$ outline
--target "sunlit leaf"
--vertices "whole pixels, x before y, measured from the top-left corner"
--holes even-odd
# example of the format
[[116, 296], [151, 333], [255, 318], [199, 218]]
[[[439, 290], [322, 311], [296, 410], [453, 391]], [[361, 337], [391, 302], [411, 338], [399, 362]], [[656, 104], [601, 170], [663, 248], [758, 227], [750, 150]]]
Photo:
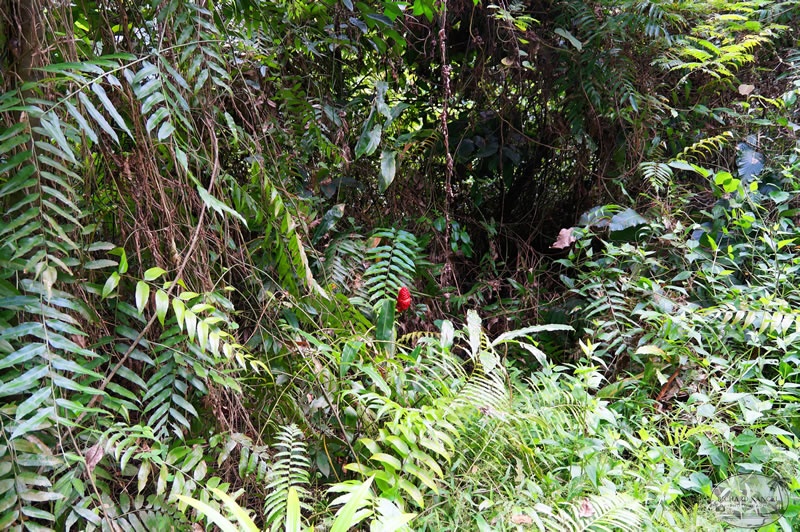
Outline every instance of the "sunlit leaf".
[[120, 276], [118, 272], [112, 272], [111, 276], [107, 280], [102, 290], [102, 297], [105, 298], [110, 296], [118, 286], [120, 280]]
[[158, 319], [162, 326], [164, 325], [166, 316], [169, 306], [169, 298], [168, 294], [164, 291], [159, 289], [156, 293], [155, 296], [156, 312]]
[[135, 294], [135, 300], [137, 309], [140, 315], [143, 312], [148, 302], [150, 293], [150, 288], [149, 284], [141, 280], [137, 282]]

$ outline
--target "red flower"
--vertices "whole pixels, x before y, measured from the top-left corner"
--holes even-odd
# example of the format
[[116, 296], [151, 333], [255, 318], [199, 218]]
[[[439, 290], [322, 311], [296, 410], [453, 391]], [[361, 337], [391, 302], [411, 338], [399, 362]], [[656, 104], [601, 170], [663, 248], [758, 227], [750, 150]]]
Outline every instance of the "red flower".
[[407, 287], [400, 287], [397, 297], [396, 308], [399, 312], [403, 312], [409, 308], [412, 300], [410, 292]]

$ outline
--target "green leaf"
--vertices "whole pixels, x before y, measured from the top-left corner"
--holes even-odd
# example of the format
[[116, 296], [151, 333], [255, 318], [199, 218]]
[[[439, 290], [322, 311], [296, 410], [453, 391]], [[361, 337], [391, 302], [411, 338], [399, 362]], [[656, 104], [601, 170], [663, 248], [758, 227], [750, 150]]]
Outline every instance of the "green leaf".
[[555, 33], [568, 40], [578, 51], [582, 51], [582, 44], [580, 40], [579, 40], [573, 35], [568, 31], [562, 28], [556, 28], [554, 31]]
[[10, 438], [12, 440], [39, 428], [44, 423], [50, 424], [51, 418], [56, 419], [57, 417], [54, 410], [51, 406], [50, 408], [43, 408], [37, 412], [34, 416], [17, 425], [12, 432]]
[[177, 324], [182, 332], [184, 328], [184, 316], [186, 309], [185, 305], [180, 298], [173, 298], [172, 303], [173, 310], [176, 316]]
[[158, 130], [157, 137], [159, 141], [163, 141], [170, 137], [175, 130], [175, 128], [169, 121], [165, 121]]
[[205, 350], [208, 344], [209, 326], [205, 320], [201, 320], [197, 326], [197, 341], [199, 348], [200, 346], [201, 352]]
[[150, 293], [150, 288], [149, 284], [144, 281], [139, 280], [137, 283], [135, 294], [135, 298], [137, 310], [140, 315], [142, 314], [148, 302]]
[[103, 87], [97, 83], [93, 83], [91, 86], [92, 91], [96, 94], [106, 110], [115, 122], [119, 128], [126, 132], [132, 140], [134, 137], [130, 131], [125, 121], [116, 109], [114, 105], [108, 97]]
[[84, 268], [91, 270], [96, 269], [101, 269], [110, 267], [114, 267], [118, 266], [118, 262], [112, 260], [106, 259], [101, 259], [99, 260], [90, 261], [84, 264]]
[[15, 414], [16, 420], [20, 420], [30, 413], [38, 408], [45, 399], [49, 397], [52, 392], [51, 387], [45, 387], [34, 393], [18, 406]]
[[371, 456], [371, 460], [377, 461], [397, 471], [402, 469], [402, 464], [400, 460], [393, 456], [386, 453], [376, 453]]
[[119, 145], [119, 139], [115, 131], [101, 113], [97, 109], [85, 93], [79, 91], [78, 95], [78, 99], [92, 118], [100, 127], [106, 133]]
[[392, 299], [384, 299], [381, 303], [376, 325], [376, 339], [381, 342], [390, 343], [394, 341], [394, 330], [396, 301]]
[[610, 231], [621, 231], [631, 227], [635, 227], [641, 225], [646, 224], [648, 221], [631, 208], [627, 208], [623, 211], [614, 215], [611, 219], [609, 227]]
[[97, 144], [98, 142], [98, 138], [96, 132], [91, 128], [86, 120], [73, 104], [68, 101], [70, 100], [65, 100], [64, 102], [68, 112], [76, 121], [80, 127], [81, 131], [85, 134], [92, 143]]
[[287, 494], [285, 528], [284, 528], [285, 532], [299, 532], [301, 529], [301, 515], [299, 498], [297, 491], [294, 486], [290, 486]]
[[162, 326], [164, 325], [166, 316], [169, 306], [169, 298], [168, 294], [164, 291], [159, 289], [155, 295], [156, 311], [158, 319]]
[[392, 151], [388, 151], [384, 150], [381, 155], [381, 172], [379, 180], [379, 189], [380, 193], [384, 193], [394, 180], [396, 169], [396, 152]]
[[[258, 528], [245, 510], [228, 494], [217, 488], [209, 488], [209, 490], [218, 498], [222, 501], [224, 505], [237, 519], [240, 526], [247, 532], [258, 532]], [[241, 532], [241, 527], [238, 531]]]
[[186, 331], [189, 337], [190, 341], [194, 341], [195, 336], [196, 334], [197, 318], [195, 314], [189, 310], [187, 310], [184, 315], [184, 319], [186, 327]]
[[370, 121], [368, 121], [356, 145], [355, 154], [357, 158], [366, 155], [368, 156], [374, 153], [380, 143], [382, 130], [382, 126], [378, 124], [374, 125], [371, 129], [368, 127]]
[[141, 493], [147, 486], [148, 481], [151, 468], [151, 462], [144, 460], [140, 466], [137, 476], [137, 485], [138, 493]]
[[197, 189], [199, 194], [206, 206], [221, 215], [224, 213], [228, 213], [237, 218], [246, 226], [248, 225], [244, 217], [239, 213], [209, 193], [206, 189], [199, 185], [198, 184]]
[[346, 532], [356, 527], [359, 522], [373, 513], [371, 512], [361, 514], [356, 518], [358, 511], [368, 502], [370, 495], [370, 487], [373, 481], [374, 475], [366, 480], [357, 490], [353, 492], [348, 501], [338, 512], [329, 532]]
[[574, 331], [574, 328], [568, 325], [558, 324], [544, 324], [527, 327], [506, 332], [498, 336], [495, 340], [491, 342], [491, 346], [496, 346], [502, 343], [512, 340], [521, 336], [528, 336], [532, 334], [541, 332], [570, 331]]
[[[0, 369], [4, 369], [20, 363], [31, 361], [37, 356], [42, 355], [46, 353], [46, 346], [42, 343], [30, 343], [0, 360]], [[41, 324], [34, 324], [37, 325], [41, 328]]]
[[8, 395], [13, 395], [24, 391], [37, 385], [40, 379], [46, 375], [51, 370], [46, 366], [37, 366], [39, 367], [32, 368], [10, 382], [5, 382], [0, 388], [0, 397], [4, 397]]
[[151, 133], [153, 129], [169, 116], [169, 112], [167, 108], [161, 107], [149, 117], [145, 125], [147, 133]]
[[102, 297], [105, 298], [109, 297], [113, 291], [117, 288], [120, 280], [120, 276], [118, 272], [114, 271], [111, 275], [107, 280], [102, 290]]
[[403, 467], [403, 471], [411, 474], [417, 478], [426, 486], [432, 490], [435, 494], [439, 494], [438, 488], [434, 479], [428, 472], [423, 470], [411, 462], [407, 462]]
[[118, 272], [122, 275], [128, 271], [128, 266], [127, 255], [123, 247], [117, 247], [108, 253], [120, 257]]
[[180, 495], [175, 494], [174, 497], [180, 501], [189, 505], [196, 509], [199, 513], [207, 518], [217, 526], [223, 532], [240, 532], [238, 528], [229, 520], [226, 518], [215, 509], [206, 503], [188, 496]]
[[400, 478], [398, 482], [399, 487], [404, 491], [409, 494], [416, 503], [422, 508], [424, 508], [424, 499], [422, 494], [420, 490], [413, 484], [405, 478]]
[[152, 281], [156, 280], [164, 274], [167, 273], [165, 270], [159, 267], [152, 267], [145, 272], [144, 277], [145, 281]]

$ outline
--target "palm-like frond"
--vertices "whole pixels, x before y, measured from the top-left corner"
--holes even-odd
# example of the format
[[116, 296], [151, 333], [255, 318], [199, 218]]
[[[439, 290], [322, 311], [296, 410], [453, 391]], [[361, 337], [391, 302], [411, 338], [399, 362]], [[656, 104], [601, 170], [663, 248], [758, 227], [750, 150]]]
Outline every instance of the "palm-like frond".
[[275, 531], [281, 526], [286, 514], [288, 497], [290, 488], [294, 488], [302, 508], [311, 509], [305, 501], [309, 496], [309, 473], [311, 465], [301, 430], [295, 425], [287, 425], [277, 434], [276, 439], [274, 460], [266, 480], [268, 493], [264, 503], [264, 510], [266, 522]]
[[613, 530], [623, 532], [637, 532], [641, 530], [644, 514], [644, 509], [639, 501], [623, 494], [605, 496], [589, 496], [580, 501], [571, 503], [560, 508], [557, 513], [549, 514], [538, 514], [545, 526], [545, 530], [555, 530], [567, 532], [579, 532], [584, 531], [603, 532]]

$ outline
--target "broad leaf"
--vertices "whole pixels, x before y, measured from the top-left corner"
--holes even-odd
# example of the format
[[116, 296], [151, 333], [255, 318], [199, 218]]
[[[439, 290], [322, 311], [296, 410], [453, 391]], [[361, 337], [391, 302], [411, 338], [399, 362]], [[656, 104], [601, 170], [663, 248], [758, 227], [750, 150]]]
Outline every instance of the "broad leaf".
[[610, 221], [609, 228], [612, 231], [621, 231], [631, 227], [642, 225], [647, 223], [648, 221], [631, 208], [628, 208], [623, 211], [613, 216]]
[[394, 180], [396, 169], [396, 152], [392, 151], [383, 151], [381, 155], [381, 172], [379, 180], [379, 189], [380, 193], [384, 193]]
[[370, 128], [365, 127], [359, 140], [356, 146], [355, 152], [356, 158], [358, 158], [365, 155], [368, 156], [374, 153], [380, 143], [382, 130], [382, 125], [377, 124]]
[[150, 293], [150, 288], [149, 284], [144, 281], [139, 280], [137, 283], [135, 294], [135, 300], [137, 309], [140, 315], [142, 314], [148, 302]]

